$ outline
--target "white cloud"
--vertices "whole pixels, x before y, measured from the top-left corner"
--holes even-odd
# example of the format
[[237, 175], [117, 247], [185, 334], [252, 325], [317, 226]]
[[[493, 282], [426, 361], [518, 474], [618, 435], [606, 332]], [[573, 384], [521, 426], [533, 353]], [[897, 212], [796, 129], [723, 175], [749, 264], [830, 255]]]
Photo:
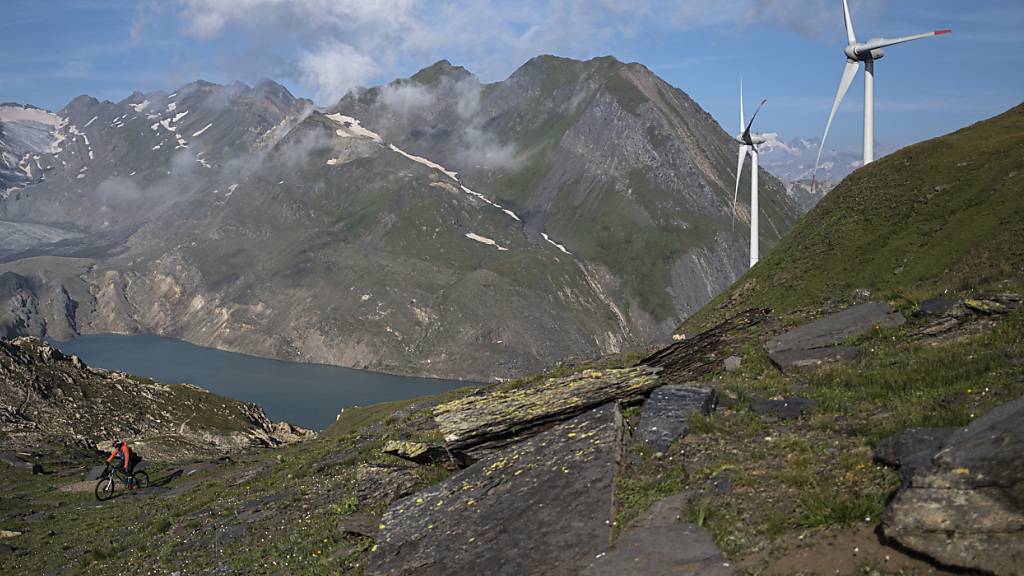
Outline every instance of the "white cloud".
[[318, 102], [327, 103], [335, 101], [352, 89], [366, 84], [374, 75], [377, 70], [376, 64], [370, 56], [360, 53], [355, 47], [339, 42], [328, 42], [313, 52], [303, 52], [298, 60], [299, 81], [315, 90]]
[[[647, 29], [683, 29], [715, 27], [744, 32], [761, 22], [790, 29], [807, 36], [833, 35], [842, 25], [838, 0], [637, 0], [525, 0], [514, 2], [502, 0], [177, 0], [185, 31], [203, 40], [238, 31], [251, 35], [260, 46], [276, 46], [299, 66], [296, 79], [315, 91], [321, 99], [335, 99], [341, 91], [371, 80], [381, 81], [395, 77], [411, 61], [420, 64], [457, 55], [465, 64], [488, 79], [498, 79], [529, 58], [545, 52], [577, 57], [608, 53], [606, 47], [620, 39], [628, 39]], [[879, 0], [854, 0], [851, 7], [859, 14], [869, 15]]]
[[390, 84], [383, 87], [380, 94], [380, 100], [384, 105], [400, 114], [406, 114], [431, 105], [435, 100], [435, 95], [428, 87], [417, 84]]

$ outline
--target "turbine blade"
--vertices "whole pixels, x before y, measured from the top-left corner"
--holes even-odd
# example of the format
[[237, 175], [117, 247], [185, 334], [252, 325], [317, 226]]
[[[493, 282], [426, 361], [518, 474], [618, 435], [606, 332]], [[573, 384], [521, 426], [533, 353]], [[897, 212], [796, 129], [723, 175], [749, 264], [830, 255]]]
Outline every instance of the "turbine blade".
[[812, 192], [816, 178], [816, 172], [819, 166], [821, 156], [833, 121], [838, 109], [854, 78], [859, 68], [859, 63], [847, 60], [842, 75], [841, 80], [819, 149], [812, 177]]
[[736, 184], [734, 194], [732, 217], [732, 224], [733, 230], [735, 229], [736, 211], [736, 207], [738, 199], [738, 193], [742, 170], [749, 147], [746, 145], [742, 145], [739, 147], [737, 168], [736, 175]]
[[746, 127], [744, 131], [744, 137], [749, 137], [752, 125], [758, 114], [767, 102], [767, 99], [763, 99], [759, 106], [756, 110], [749, 123]]
[[940, 30], [908, 36], [890, 39], [883, 38], [871, 41], [867, 43], [856, 51], [859, 53], [868, 52], [872, 50], [882, 48], [915, 40], [952, 33], [952, 30]]
[[739, 129], [742, 134], [743, 129], [746, 124], [745, 119], [744, 109], [743, 94], [743, 81], [741, 77], [740, 86], [740, 125]]
[[849, 43], [850, 45], [857, 43], [851, 16], [847, 0], [843, 0], [844, 8], [844, 21]]

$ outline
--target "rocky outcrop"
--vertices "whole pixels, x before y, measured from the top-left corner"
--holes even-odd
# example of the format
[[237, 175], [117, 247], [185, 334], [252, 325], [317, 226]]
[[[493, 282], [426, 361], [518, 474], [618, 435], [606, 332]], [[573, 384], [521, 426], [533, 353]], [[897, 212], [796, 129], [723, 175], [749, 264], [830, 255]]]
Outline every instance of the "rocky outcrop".
[[459, 450], [516, 436], [547, 423], [567, 419], [588, 409], [612, 401], [631, 398], [638, 399], [660, 384], [656, 369], [640, 366], [626, 369], [586, 370], [568, 377], [547, 379], [539, 385], [472, 395], [434, 407], [434, 417], [448, 447]]
[[721, 368], [723, 361], [728, 358], [749, 335], [753, 327], [760, 324], [768, 319], [770, 311], [766, 309], [751, 309], [730, 317], [719, 324], [696, 335], [659, 350], [640, 361], [638, 365], [660, 368], [659, 378], [663, 384], [685, 384], [697, 380]]
[[[949, 435], [938, 452], [927, 463], [916, 468], [910, 477], [909, 485], [900, 489], [882, 516], [882, 530], [885, 536], [910, 549], [930, 557], [943, 564], [1005, 576], [1018, 575], [1024, 572], [1024, 397], [999, 407]], [[912, 462], [919, 456], [911, 455], [907, 462]]]
[[695, 414], [708, 415], [717, 403], [714, 389], [707, 387], [676, 385], [668, 385], [656, 389], [644, 403], [640, 421], [635, 432], [635, 438], [659, 451], [664, 451], [675, 441], [687, 434], [689, 418]]
[[628, 525], [616, 541], [608, 550], [597, 555], [582, 572], [582, 576], [666, 576], [731, 576], [734, 571], [707, 531], [700, 527], [684, 521], [681, 517], [681, 511], [686, 501], [686, 495], [674, 495], [658, 501], [646, 512]]
[[783, 370], [804, 366], [812, 366], [831, 361], [855, 359], [861, 352], [856, 347], [840, 346], [845, 340], [861, 335], [872, 329], [898, 327], [905, 323], [905, 318], [884, 302], [871, 302], [850, 307], [837, 313], [831, 314], [770, 339], [767, 344], [770, 359]]
[[57, 349], [39, 340], [23, 337], [12, 340], [0, 340], [0, 449], [50, 453], [71, 450], [88, 454], [98, 449], [105, 449], [115, 439], [126, 439], [148, 459], [173, 459], [184, 456], [218, 455], [225, 452], [260, 446], [274, 446], [309, 438], [313, 432], [289, 424], [271, 422], [259, 406], [220, 397], [192, 385], [167, 385], [117, 372], [90, 368], [75, 356], [66, 356]]
[[614, 404], [604, 405], [478, 462], [442, 482], [395, 503], [384, 515], [376, 546], [367, 573], [378, 575], [408, 575], [487, 574], [517, 576], [525, 574], [576, 574], [597, 555], [607, 548], [611, 535], [612, 503], [621, 454], [623, 428], [621, 414]]

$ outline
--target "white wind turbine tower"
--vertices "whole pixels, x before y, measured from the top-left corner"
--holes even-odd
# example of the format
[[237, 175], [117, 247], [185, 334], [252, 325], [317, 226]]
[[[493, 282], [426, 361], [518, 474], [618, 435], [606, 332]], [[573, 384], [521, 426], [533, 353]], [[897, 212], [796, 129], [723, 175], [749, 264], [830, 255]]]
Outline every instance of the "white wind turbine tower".
[[953, 31], [947, 29], [891, 39], [877, 38], [864, 43], [859, 43], [856, 38], [847, 0], [843, 0], [845, 26], [848, 38], [848, 44], [844, 51], [847, 60], [842, 75], [839, 87], [820, 146], [815, 166], [815, 176], [830, 128], [837, 111], [857, 72], [860, 62], [864, 62], [865, 72], [864, 83], [865, 87], [863, 163], [868, 164], [874, 160], [873, 146], [874, 86], [874, 62], [884, 56], [883, 48], [897, 44], [949, 33]]
[[766, 139], [762, 136], [751, 133], [751, 128], [755, 118], [767, 101], [763, 99], [748, 124], [745, 120], [743, 98], [743, 85], [741, 79], [740, 86], [740, 132], [734, 139], [740, 144], [737, 169], [733, 208], [733, 222], [735, 222], [735, 216], [740, 180], [743, 167], [748, 151], [751, 156], [751, 196], [750, 219], [750, 267], [754, 266], [759, 260], [758, 240], [759, 235], [758, 172], [758, 155], [757, 146], [766, 142]]

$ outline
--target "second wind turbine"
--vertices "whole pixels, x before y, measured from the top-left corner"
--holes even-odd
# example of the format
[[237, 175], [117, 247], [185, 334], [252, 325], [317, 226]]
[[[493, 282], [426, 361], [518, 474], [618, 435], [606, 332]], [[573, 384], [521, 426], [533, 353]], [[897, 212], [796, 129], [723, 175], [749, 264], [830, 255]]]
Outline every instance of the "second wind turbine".
[[751, 128], [756, 117], [767, 101], [767, 98], [762, 101], [748, 124], [745, 119], [743, 99], [743, 85], [741, 79], [740, 86], [740, 132], [734, 139], [740, 144], [739, 151], [733, 207], [733, 221], [735, 222], [739, 186], [742, 172], [747, 153], [751, 155], [751, 194], [750, 217], [750, 266], [751, 268], [759, 261], [759, 217], [758, 194], [758, 154], [757, 147], [767, 141], [763, 136], [751, 133]]

